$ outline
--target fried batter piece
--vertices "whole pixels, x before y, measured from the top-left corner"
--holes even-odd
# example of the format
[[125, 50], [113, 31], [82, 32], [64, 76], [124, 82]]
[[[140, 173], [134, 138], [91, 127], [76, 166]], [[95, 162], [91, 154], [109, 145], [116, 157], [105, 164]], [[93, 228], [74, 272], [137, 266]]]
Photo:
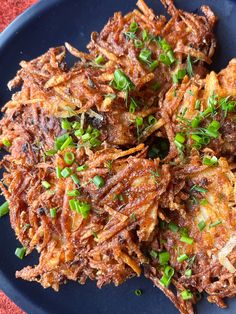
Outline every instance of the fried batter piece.
[[[152, 262], [146, 268], [146, 276], [152, 280], [174, 303], [181, 313], [193, 313], [192, 304], [199, 300], [199, 293], [206, 292], [208, 296], [208, 301], [215, 303], [222, 308], [227, 307], [222, 299], [236, 295], [235, 282], [235, 264], [236, 260], [235, 249], [236, 242], [235, 233], [235, 201], [236, 197], [235, 188], [235, 176], [225, 158], [220, 158], [216, 166], [203, 166], [200, 158], [197, 154], [191, 158], [191, 165], [174, 166], [171, 172], [174, 177], [168, 189], [172, 190], [174, 206], [165, 211], [165, 222], [159, 230], [151, 245], [151, 249], [158, 252], [165, 251], [169, 252], [169, 264], [176, 270], [172, 280], [173, 287], [168, 289], [161, 284], [162, 269], [157, 258], [152, 258]], [[192, 295], [188, 301], [184, 301], [181, 295], [186, 290], [191, 291]], [[175, 193], [173, 189], [173, 180], [181, 185], [181, 190]]]
[[[181, 133], [185, 136], [186, 146], [183, 150], [190, 152], [193, 146], [200, 150], [208, 147], [214, 150], [216, 156], [225, 156], [231, 162], [235, 162], [236, 148], [236, 123], [235, 125], [236, 111], [236, 59], [232, 59], [228, 66], [217, 74], [213, 71], [207, 75], [205, 79], [201, 79], [197, 76], [190, 79], [186, 76], [180, 85], [174, 85], [166, 94], [162, 106], [162, 117], [165, 121], [165, 128], [167, 136], [171, 144], [170, 148], [169, 158], [173, 158], [179, 155], [178, 148], [175, 142], [175, 137], [177, 133]], [[212, 121], [219, 123], [218, 133], [212, 134], [209, 131], [209, 126]], [[197, 137], [193, 135], [201, 136], [202, 140]]]

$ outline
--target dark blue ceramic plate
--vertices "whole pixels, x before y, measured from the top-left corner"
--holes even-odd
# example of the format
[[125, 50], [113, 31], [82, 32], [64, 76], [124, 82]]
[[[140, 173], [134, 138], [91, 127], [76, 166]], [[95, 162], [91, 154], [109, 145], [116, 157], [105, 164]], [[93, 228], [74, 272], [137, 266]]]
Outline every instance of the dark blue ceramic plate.
[[[105, 287], [101, 290], [97, 289], [95, 283], [89, 282], [84, 286], [74, 283], [70, 283], [62, 287], [58, 294], [50, 290], [45, 290], [37, 284], [15, 279], [15, 271], [28, 264], [35, 264], [36, 256], [27, 257], [24, 261], [18, 260], [14, 255], [15, 248], [18, 244], [10, 227], [8, 217], [0, 220], [0, 287], [13, 300], [29, 314], [72, 314], [76, 313], [85, 314], [159, 314], [174, 314], [179, 313], [167, 298], [145, 278], [133, 279], [117, 288], [111, 285]], [[7, 88], [7, 83], [15, 74], [21, 59], [29, 60], [45, 52], [49, 47], [61, 45], [67, 40], [81, 50], [85, 50], [91, 31], [100, 30], [114, 12], [120, 10], [125, 13], [135, 8], [135, 0], [42, 0], [14, 21], [0, 36], [0, 103], [1, 107], [9, 99], [10, 94]], [[202, 4], [209, 4], [219, 17], [219, 21], [217, 29], [217, 36], [219, 44], [213, 67], [216, 71], [225, 67], [230, 59], [236, 55], [236, 1], [228, 0], [175, 0], [178, 7], [192, 11], [196, 11]], [[231, 307], [227, 310], [221, 310], [203, 300], [198, 307], [199, 314], [236, 313], [236, 300], [229, 301]], [[158, 0], [151, 0], [147, 3], [158, 13], [164, 13], [163, 8]], [[142, 289], [144, 293], [139, 298], [133, 293], [136, 288]]]

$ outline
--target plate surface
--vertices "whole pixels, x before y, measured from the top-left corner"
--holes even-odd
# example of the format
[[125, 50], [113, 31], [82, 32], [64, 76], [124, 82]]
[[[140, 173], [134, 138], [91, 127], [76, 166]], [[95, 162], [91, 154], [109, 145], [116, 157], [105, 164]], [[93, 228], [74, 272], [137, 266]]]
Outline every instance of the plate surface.
[[[62, 287], [58, 294], [50, 290], [45, 290], [37, 284], [15, 279], [15, 271], [26, 265], [35, 263], [37, 256], [29, 256], [23, 261], [18, 260], [14, 255], [15, 248], [18, 244], [9, 225], [9, 217], [4, 217], [0, 222], [0, 247], [1, 251], [0, 264], [0, 287], [13, 300], [29, 314], [72, 314], [76, 313], [87, 314], [174, 314], [179, 313], [167, 298], [145, 278], [135, 278], [116, 288], [111, 285], [105, 287], [101, 290], [97, 289], [95, 283], [89, 282], [84, 286], [74, 283], [70, 283]], [[135, 7], [135, 0], [42, 0], [27, 11], [13, 22], [0, 36], [0, 107], [11, 97], [6, 85], [8, 81], [13, 77], [19, 67], [19, 63], [21, 59], [29, 60], [43, 53], [50, 47], [60, 45], [67, 41], [81, 50], [85, 50], [91, 31], [100, 30], [114, 12], [120, 10], [125, 13]], [[236, 55], [236, 1], [230, 0], [175, 0], [178, 7], [192, 11], [196, 11], [202, 4], [209, 4], [219, 17], [219, 21], [216, 32], [219, 44], [212, 68], [218, 70], [226, 66], [229, 60]], [[203, 300], [198, 307], [198, 313], [203, 314], [236, 313], [236, 299], [230, 301], [230, 308], [226, 310], [221, 310]], [[150, 0], [146, 2], [159, 14], [165, 12], [158, 0]], [[142, 289], [144, 293], [139, 298], [133, 293], [136, 288]]]

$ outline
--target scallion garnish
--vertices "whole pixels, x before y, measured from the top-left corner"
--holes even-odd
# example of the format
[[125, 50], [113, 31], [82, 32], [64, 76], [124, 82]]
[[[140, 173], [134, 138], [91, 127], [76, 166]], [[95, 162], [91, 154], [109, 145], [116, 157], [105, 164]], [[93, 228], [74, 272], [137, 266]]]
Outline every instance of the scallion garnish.
[[153, 115], [149, 115], [151, 116], [148, 116], [148, 124], [151, 125], [157, 122], [157, 120]]
[[2, 140], [3, 145], [7, 147], [10, 147], [12, 145], [9, 139], [5, 138]]
[[115, 89], [122, 91], [128, 91], [134, 88], [134, 84], [132, 82], [129, 78], [129, 77], [125, 75], [125, 74], [122, 70], [118, 69], [116, 69], [114, 73], [114, 78], [111, 83]]
[[100, 55], [96, 57], [94, 61], [97, 65], [102, 65], [100, 64], [104, 63], [105, 59], [103, 55]]
[[57, 150], [53, 149], [49, 150], [48, 149], [45, 153], [46, 156], [54, 156], [57, 152]]
[[189, 290], [183, 290], [185, 291], [181, 292], [181, 296], [183, 300], [189, 300], [193, 298], [193, 295], [191, 291]]
[[141, 40], [137, 39], [135, 39], [134, 42], [135, 47], [138, 48], [142, 48], [144, 44], [143, 43]]
[[57, 166], [56, 169], [56, 177], [58, 178], [62, 178], [61, 172], [61, 168]]
[[80, 194], [81, 193], [77, 190], [69, 190], [68, 192], [67, 190], [67, 195], [73, 197], [79, 196]]
[[64, 156], [64, 161], [65, 159], [66, 164], [70, 165], [73, 164], [73, 163], [75, 159], [75, 157], [74, 153], [70, 152], [66, 152]]
[[68, 167], [64, 168], [62, 171], [61, 169], [61, 174], [63, 178], [67, 178], [72, 174], [72, 170], [69, 168]]
[[209, 227], [210, 228], [216, 227], [217, 226], [223, 222], [220, 220], [219, 220], [215, 222], [210, 224]]
[[138, 106], [137, 102], [131, 97], [131, 103], [130, 101], [129, 111], [130, 113], [134, 113], [136, 109]]
[[143, 30], [142, 33], [142, 37], [143, 41], [147, 41], [149, 37], [149, 35], [147, 31], [148, 30]]
[[183, 79], [186, 74], [186, 70], [184, 69], [180, 69], [177, 71], [178, 72], [174, 74], [172, 78], [173, 78], [173, 82], [176, 83], [177, 83], [181, 80]]
[[181, 263], [187, 260], [189, 257], [186, 253], [183, 254], [177, 257], [177, 261], [180, 263]]
[[185, 272], [185, 276], [190, 277], [192, 274], [192, 269], [187, 269]]
[[158, 252], [154, 250], [151, 250], [150, 253], [151, 257], [155, 258], [155, 260], [158, 256]]
[[168, 225], [168, 228], [172, 231], [176, 233], [177, 231], [178, 233], [179, 227], [177, 225], [172, 222], [171, 221]]
[[193, 77], [194, 73], [193, 75], [193, 69], [190, 55], [188, 53], [187, 62], [187, 72], [190, 78]]
[[86, 165], [82, 165], [76, 168], [78, 169], [75, 169], [79, 172], [84, 171], [88, 169], [88, 166]]
[[23, 259], [26, 253], [26, 248], [24, 247], [20, 247], [22, 248], [16, 248], [15, 253], [15, 254], [19, 259]]
[[190, 190], [190, 192], [194, 191], [202, 193], [206, 193], [208, 190], [198, 185], [193, 185]]
[[51, 218], [56, 218], [57, 210], [56, 208], [50, 208], [50, 214]]
[[166, 287], [168, 287], [171, 282], [171, 280], [174, 274], [174, 269], [170, 266], [166, 266], [164, 270], [164, 273], [161, 279], [160, 280], [161, 284], [165, 286]]
[[73, 140], [71, 136], [68, 136], [65, 141], [64, 141], [60, 147], [60, 150], [63, 150], [69, 146], [73, 143]]
[[218, 164], [218, 160], [216, 156], [209, 157], [205, 156], [203, 158], [203, 164], [209, 166], [219, 165]]
[[206, 224], [204, 220], [202, 220], [198, 223], [198, 227], [201, 232], [206, 226]]
[[9, 204], [7, 201], [3, 203], [0, 207], [0, 218], [8, 214], [9, 212]]
[[44, 180], [42, 182], [42, 186], [47, 189], [50, 189], [51, 185], [48, 181]]
[[141, 296], [142, 295], [142, 291], [140, 289], [136, 289], [135, 292], [136, 297], [137, 296]]
[[165, 251], [161, 252], [159, 254], [159, 261], [160, 265], [166, 265], [168, 263], [170, 256], [169, 252]]
[[61, 128], [65, 130], [70, 130], [71, 128], [71, 123], [66, 119], [62, 119], [61, 124]]
[[80, 181], [77, 175], [78, 174], [72, 174], [71, 177], [74, 183], [78, 185], [80, 184]]
[[138, 29], [138, 25], [136, 21], [132, 21], [134, 22], [131, 22], [130, 27], [129, 26], [130, 31], [135, 33]]
[[105, 181], [104, 180], [101, 176], [97, 175], [92, 179], [92, 180], [95, 185], [99, 188], [103, 187], [105, 185]]
[[194, 240], [193, 239], [193, 238], [186, 236], [181, 236], [180, 241], [188, 244], [192, 244]]

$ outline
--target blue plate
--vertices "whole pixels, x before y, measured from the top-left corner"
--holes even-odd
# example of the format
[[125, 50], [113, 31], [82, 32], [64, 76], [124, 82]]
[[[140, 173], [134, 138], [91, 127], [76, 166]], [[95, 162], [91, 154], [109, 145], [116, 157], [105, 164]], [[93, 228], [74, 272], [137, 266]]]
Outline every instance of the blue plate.
[[[135, 278], [116, 288], [111, 285], [105, 287], [101, 290], [97, 289], [94, 282], [88, 282], [84, 287], [74, 282], [61, 287], [59, 294], [49, 289], [45, 290], [38, 284], [15, 279], [15, 271], [27, 265], [36, 263], [37, 254], [28, 257], [22, 261], [18, 260], [14, 255], [15, 248], [18, 244], [9, 224], [9, 219], [6, 217], [0, 220], [0, 287], [6, 294], [29, 314], [66, 314], [79, 313], [84, 314], [159, 314], [174, 314], [179, 313], [167, 298], [145, 278]], [[49, 47], [61, 45], [67, 40], [81, 50], [85, 50], [91, 31], [100, 30], [114, 12], [120, 10], [125, 13], [135, 8], [135, 0], [88, 0], [84, 1], [74, 0], [43, 0], [32, 7], [13, 22], [0, 36], [0, 101], [1, 107], [11, 97], [6, 84], [14, 75], [19, 67], [19, 63], [21, 59], [29, 60], [45, 52]], [[219, 44], [212, 68], [218, 70], [226, 66], [229, 60], [236, 55], [236, 1], [228, 0], [176, 0], [177, 7], [195, 12], [203, 4], [209, 4], [219, 17], [219, 22], [217, 28], [217, 36]], [[226, 310], [221, 310], [203, 300], [198, 306], [198, 314], [236, 313], [236, 299], [230, 301], [230, 308]], [[158, 0], [151, 0], [146, 2], [158, 13], [164, 14], [164, 10]], [[134, 294], [134, 289], [142, 289], [144, 293], [139, 297]]]

